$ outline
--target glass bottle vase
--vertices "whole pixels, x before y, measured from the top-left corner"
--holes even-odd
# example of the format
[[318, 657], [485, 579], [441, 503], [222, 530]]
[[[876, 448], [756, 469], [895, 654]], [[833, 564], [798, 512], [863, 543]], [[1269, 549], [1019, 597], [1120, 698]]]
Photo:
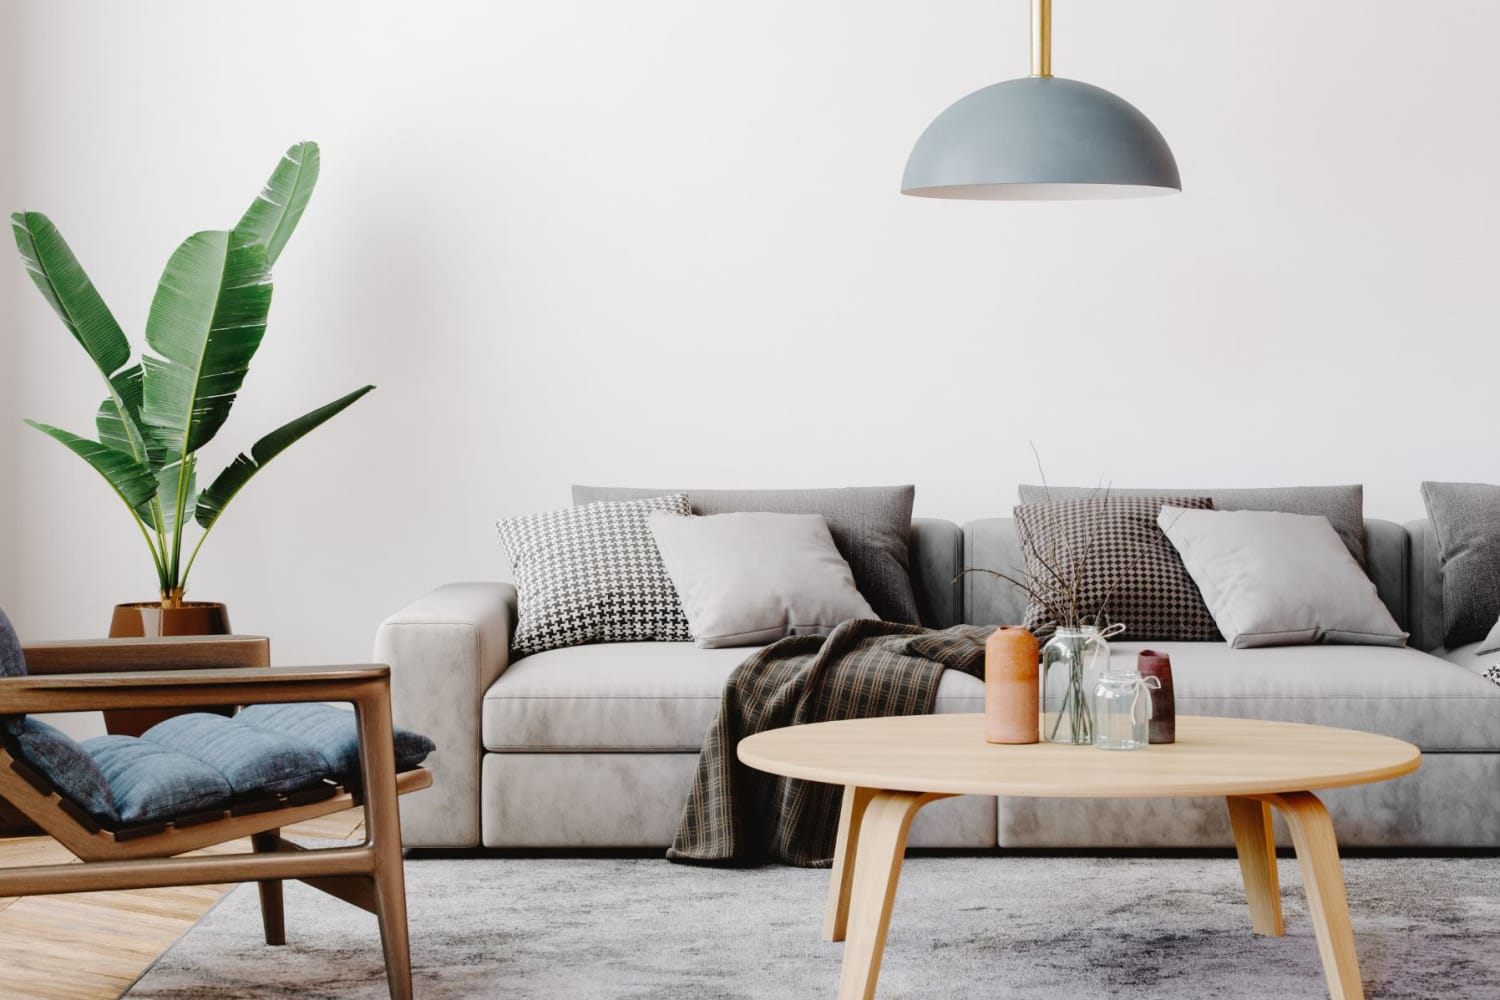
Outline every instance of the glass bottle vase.
[[1095, 727], [1093, 697], [1099, 678], [1107, 669], [1110, 653], [1108, 642], [1095, 626], [1084, 626], [1076, 628], [1058, 627], [1042, 649], [1042, 738], [1050, 742], [1089, 745], [1095, 741]]

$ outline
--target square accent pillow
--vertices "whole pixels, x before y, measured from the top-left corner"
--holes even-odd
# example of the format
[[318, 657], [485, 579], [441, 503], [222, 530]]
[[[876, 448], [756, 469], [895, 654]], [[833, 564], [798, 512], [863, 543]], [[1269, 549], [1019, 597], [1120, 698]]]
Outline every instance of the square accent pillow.
[[1376, 589], [1325, 517], [1261, 511], [1219, 511], [1163, 507], [1158, 521], [1195, 581], [1222, 634], [1234, 648], [1327, 643], [1404, 646], [1407, 638], [1377, 595]]
[[[1122, 637], [1129, 640], [1198, 641], [1219, 639], [1214, 620], [1175, 550], [1157, 525], [1158, 515], [1166, 504], [1210, 510], [1213, 502], [1205, 498], [1123, 497], [1109, 495], [1047, 503], [1022, 504], [1013, 511], [1029, 584], [1036, 591], [1053, 592], [1053, 600], [1062, 599], [1056, 579], [1071, 580], [1081, 565], [1084, 581], [1075, 599], [1079, 614], [1125, 625]], [[1024, 625], [1034, 630], [1053, 618], [1037, 595], [1029, 598]]]
[[698, 645], [706, 648], [759, 645], [790, 635], [825, 635], [844, 620], [877, 618], [874, 611], [857, 589], [849, 565], [840, 555], [822, 515], [752, 512], [683, 517], [655, 510], [647, 520]]
[[512, 566], [518, 593], [518, 620], [512, 646], [517, 655], [594, 642], [685, 641], [691, 638], [682, 606], [664, 566], [647, 523], [648, 514], [658, 510], [684, 516], [690, 513], [686, 493], [621, 502], [601, 502], [496, 522]]
[[1500, 486], [1480, 484], [1423, 482], [1421, 490], [1436, 537], [1442, 585], [1444, 646], [1450, 650], [1483, 639], [1500, 615]]
[[841, 555], [847, 560], [859, 590], [882, 620], [911, 624], [920, 624], [915, 591], [909, 575], [909, 545], [915, 489], [912, 485], [813, 489], [709, 490], [662, 490], [574, 485], [572, 491], [575, 505], [604, 500], [625, 500], [676, 492], [687, 492], [694, 514], [709, 515], [742, 512], [761, 512], [822, 515]]

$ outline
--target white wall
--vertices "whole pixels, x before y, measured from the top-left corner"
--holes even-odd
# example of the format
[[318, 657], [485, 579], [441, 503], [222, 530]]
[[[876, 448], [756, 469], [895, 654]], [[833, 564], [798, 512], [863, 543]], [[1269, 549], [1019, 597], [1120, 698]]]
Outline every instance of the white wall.
[[[23, 278], [18, 267], [0, 266], [0, 608], [17, 614], [17, 588], [18, 582], [16, 505], [18, 469], [16, 447], [18, 417], [15, 405], [17, 384], [16, 361], [16, 293]], [[15, 127], [15, 60], [0, 42], [0, 207], [9, 206], [15, 192], [14, 171], [19, 143]], [[0, 7], [0, 39], [15, 39], [16, 11], [13, 5], [3, 3]]]
[[[962, 519], [1008, 511], [1038, 443], [1053, 481], [1259, 485], [1364, 481], [1371, 516], [1418, 517], [1421, 478], [1497, 480], [1493, 444], [1499, 141], [1492, 126], [1500, 5], [1450, 2], [1099, 0], [1058, 3], [1055, 67], [1137, 102], [1172, 141], [1186, 184], [1182, 196], [1144, 201], [1007, 205], [906, 200], [895, 191], [912, 140], [949, 101], [1027, 68], [1026, 6], [1021, 0], [652, 2], [124, 4], [26, 0], [12, 44], [20, 76], [17, 206], [48, 211], [64, 230], [128, 330], [138, 335], [162, 262], [189, 231], [232, 224], [286, 144], [308, 136], [324, 145], [322, 185], [279, 269], [270, 332], [232, 419], [206, 464], [212, 471], [274, 424], [369, 380], [380, 390], [286, 455], [230, 509], [195, 573], [191, 596], [228, 600], [238, 629], [272, 634], [282, 662], [362, 660], [380, 617], [441, 581], [504, 576], [495, 517], [565, 504], [570, 481], [677, 485], [829, 485], [915, 481], [919, 513]], [[29, 430], [19, 441], [21, 607], [33, 635], [99, 633], [114, 601], [153, 596], [143, 545], [88, 469]], [[101, 392], [84, 359], [33, 293], [14, 309], [23, 412], [69, 426], [86, 426]]]

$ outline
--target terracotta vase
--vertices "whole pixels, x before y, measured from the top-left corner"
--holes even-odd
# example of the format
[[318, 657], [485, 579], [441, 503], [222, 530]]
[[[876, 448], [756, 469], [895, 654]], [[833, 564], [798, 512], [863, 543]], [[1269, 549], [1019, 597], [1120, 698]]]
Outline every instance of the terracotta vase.
[[1002, 744], [1031, 744], [1039, 741], [1040, 720], [1039, 651], [1038, 643], [1030, 631], [1022, 627], [1002, 626], [989, 636], [985, 649], [985, 737], [987, 742]]
[[[164, 606], [163, 601], [120, 604], [114, 609], [109, 632], [110, 638], [144, 638], [227, 635], [231, 632], [226, 605], [215, 602], [180, 602], [175, 606]], [[159, 722], [180, 714], [185, 710], [136, 709], [104, 711], [106, 730], [112, 735], [138, 736]], [[216, 711], [230, 715], [232, 708], [192, 709], [192, 711]]]

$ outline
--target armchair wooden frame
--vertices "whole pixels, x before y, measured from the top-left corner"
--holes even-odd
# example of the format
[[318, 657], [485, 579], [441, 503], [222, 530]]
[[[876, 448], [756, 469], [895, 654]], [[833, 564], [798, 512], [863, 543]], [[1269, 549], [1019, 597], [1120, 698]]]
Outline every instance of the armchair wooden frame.
[[[50, 787], [47, 781], [0, 746], [0, 806], [0, 820], [18, 815], [53, 837], [84, 863], [0, 869], [0, 897], [257, 881], [267, 944], [285, 944], [282, 880], [297, 879], [374, 914], [378, 919], [390, 994], [394, 1000], [408, 1000], [412, 994], [398, 795], [430, 786], [432, 776], [422, 768], [396, 775], [389, 690], [389, 667], [379, 665], [306, 668], [269, 668], [269, 643], [262, 637], [234, 636], [208, 639], [109, 640], [27, 646], [23, 649], [30, 676], [0, 679], [0, 715], [166, 707], [183, 708], [255, 703], [350, 702], [356, 710], [362, 788], [326, 785], [309, 792], [270, 796], [152, 826], [108, 830]], [[280, 828], [362, 804], [366, 834], [361, 845], [307, 850], [280, 837]], [[247, 836], [251, 838], [252, 853], [190, 857], [176, 855]]]

